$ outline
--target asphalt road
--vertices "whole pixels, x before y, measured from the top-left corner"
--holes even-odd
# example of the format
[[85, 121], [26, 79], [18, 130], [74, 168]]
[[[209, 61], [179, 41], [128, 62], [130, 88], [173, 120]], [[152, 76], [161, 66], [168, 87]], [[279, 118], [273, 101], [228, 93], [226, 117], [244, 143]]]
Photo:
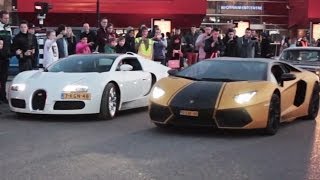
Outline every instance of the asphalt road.
[[10, 112], [6, 105], [0, 104], [0, 111], [0, 169], [0, 180], [8, 180], [53, 180], [94, 180], [98, 179], [105, 180], [158, 180], [199, 180], [203, 179], [214, 180], [239, 180], [247, 179], [258, 180], [262, 179], [271, 180], [289, 180], [320, 179], [320, 123], [315, 121], [299, 121], [283, 125], [277, 135], [271, 137], [258, 135], [256, 131], [219, 131], [208, 129], [173, 129], [163, 130], [155, 128], [149, 120], [146, 109], [142, 109], [123, 112], [115, 119], [110, 121], [99, 121], [91, 116], [35, 116], [23, 118], [18, 118], [15, 114]]

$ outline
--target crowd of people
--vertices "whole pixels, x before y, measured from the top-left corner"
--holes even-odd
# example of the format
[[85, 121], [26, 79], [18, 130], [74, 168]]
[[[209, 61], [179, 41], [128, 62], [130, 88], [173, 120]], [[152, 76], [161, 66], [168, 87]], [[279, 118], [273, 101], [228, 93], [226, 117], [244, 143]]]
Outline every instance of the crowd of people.
[[[43, 64], [45, 68], [53, 62], [61, 58], [74, 54], [86, 54], [94, 52], [105, 53], [109, 54], [118, 53], [134, 52], [148, 59], [153, 60], [166, 65], [169, 60], [177, 60], [181, 61], [181, 68], [185, 63], [189, 65], [193, 64], [200, 60], [222, 56], [250, 58], [257, 57], [266, 57], [269, 55], [270, 43], [266, 34], [265, 34], [260, 42], [256, 32], [247, 28], [245, 36], [241, 37], [237, 37], [234, 29], [229, 29], [223, 38], [219, 29], [208, 26], [201, 28], [194, 26], [191, 27], [188, 33], [182, 36], [181, 29], [175, 28], [173, 32], [164, 34], [158, 26], [154, 26], [151, 31], [143, 24], [137, 33], [129, 26], [125, 34], [117, 34], [112, 23], [110, 23], [106, 17], [101, 20], [101, 26], [96, 32], [90, 29], [90, 25], [84, 22], [82, 31], [79, 37], [74, 36], [72, 28], [61, 24], [56, 31], [47, 31], [47, 39], [45, 43], [44, 58]], [[20, 22], [20, 29], [22, 24]]]
[[[84, 23], [80, 36], [76, 37], [73, 32], [72, 28], [62, 24], [58, 26], [56, 30], [50, 30], [46, 32], [46, 39], [44, 44], [42, 65], [46, 68], [55, 61], [73, 54], [87, 54], [95, 52], [112, 54], [115, 53], [120, 53], [134, 52], [148, 59], [167, 65], [169, 60], [178, 60], [180, 63], [180, 67], [188, 66], [205, 59], [223, 56], [249, 58], [260, 57], [267, 58], [272, 56], [269, 36], [265, 32], [258, 35], [256, 30], [246, 29], [244, 37], [237, 37], [235, 29], [230, 29], [223, 35], [219, 29], [208, 26], [200, 28], [192, 26], [189, 31], [184, 36], [179, 28], [175, 28], [172, 32], [162, 32], [158, 26], [154, 26], [150, 31], [146, 25], [141, 25], [137, 34], [132, 27], [129, 26], [125, 34], [117, 34], [112, 23], [109, 22], [107, 18], [102, 18], [100, 22], [100, 28], [96, 31], [92, 30], [88, 23]], [[37, 39], [35, 35], [35, 25], [29, 23], [25, 21], [20, 21], [19, 26], [20, 31], [14, 38], [9, 23], [10, 20], [9, 13], [5, 11], [0, 11], [0, 101], [7, 103], [5, 86], [8, 76], [9, 58], [14, 55], [18, 58], [20, 72], [33, 69], [38, 67], [37, 61], [39, 53], [39, 47]], [[289, 47], [293, 43], [288, 39], [284, 39], [282, 43], [283, 47]], [[295, 43], [296, 46], [308, 46], [304, 38]]]

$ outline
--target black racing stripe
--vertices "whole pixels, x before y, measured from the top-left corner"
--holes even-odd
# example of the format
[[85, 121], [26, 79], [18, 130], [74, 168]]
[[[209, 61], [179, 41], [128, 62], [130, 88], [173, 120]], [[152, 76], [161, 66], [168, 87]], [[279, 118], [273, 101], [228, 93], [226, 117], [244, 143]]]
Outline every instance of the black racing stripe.
[[173, 107], [185, 109], [190, 110], [194, 110], [209, 109], [213, 110], [216, 104], [221, 89], [224, 83], [222, 82], [216, 82], [200, 81], [196, 81], [183, 89], [175, 95], [175, 96], [170, 103], [170, 106]]
[[[214, 109], [218, 99], [220, 91], [223, 85], [223, 82], [206, 82], [198, 81], [200, 82], [195, 82], [191, 84], [183, 89], [174, 97], [170, 103], [170, 109], [172, 110], [174, 117], [169, 123], [176, 124], [180, 124], [198, 126], [205, 126], [216, 127], [215, 120], [214, 122], [213, 115]], [[197, 116], [189, 116], [181, 114], [182, 110], [193, 111], [199, 112]]]

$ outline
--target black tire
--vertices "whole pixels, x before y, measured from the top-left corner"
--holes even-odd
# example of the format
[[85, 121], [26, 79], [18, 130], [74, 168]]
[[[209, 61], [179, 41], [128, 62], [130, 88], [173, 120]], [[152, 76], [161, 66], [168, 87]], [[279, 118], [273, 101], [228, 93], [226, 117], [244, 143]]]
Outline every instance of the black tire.
[[115, 117], [119, 107], [119, 93], [117, 88], [113, 83], [109, 83], [105, 88], [102, 96], [100, 108], [100, 113], [98, 114], [98, 118], [102, 120], [109, 120]]
[[170, 127], [170, 125], [169, 124], [165, 124], [155, 123], [154, 121], [154, 125], [157, 126], [157, 127], [162, 129]]
[[264, 134], [267, 135], [275, 135], [277, 132], [279, 128], [280, 124], [281, 109], [280, 102], [280, 98], [278, 95], [274, 94], [273, 94], [271, 98], [269, 107], [268, 118], [267, 126], [264, 130]]
[[308, 115], [303, 119], [311, 120], [315, 120], [318, 115], [319, 107], [319, 85], [317, 84], [316, 83], [313, 89], [310, 101], [308, 111]]
[[22, 119], [23, 118], [27, 118], [31, 116], [32, 115], [24, 113], [16, 112], [16, 116], [20, 119], [21, 118]]

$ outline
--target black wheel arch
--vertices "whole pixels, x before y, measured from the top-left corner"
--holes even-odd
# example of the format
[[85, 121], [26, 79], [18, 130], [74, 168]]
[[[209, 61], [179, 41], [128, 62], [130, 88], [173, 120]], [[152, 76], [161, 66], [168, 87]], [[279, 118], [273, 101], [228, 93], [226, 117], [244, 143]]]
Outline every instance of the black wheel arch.
[[150, 72], [152, 80], [151, 78], [151, 85], [149, 91], [143, 96], [146, 96], [151, 93], [151, 91], [153, 87], [157, 81], [157, 78], [155, 74]]
[[157, 78], [155, 74], [154, 73], [150, 73], [152, 78], [151, 89], [156, 82], [157, 82]]

